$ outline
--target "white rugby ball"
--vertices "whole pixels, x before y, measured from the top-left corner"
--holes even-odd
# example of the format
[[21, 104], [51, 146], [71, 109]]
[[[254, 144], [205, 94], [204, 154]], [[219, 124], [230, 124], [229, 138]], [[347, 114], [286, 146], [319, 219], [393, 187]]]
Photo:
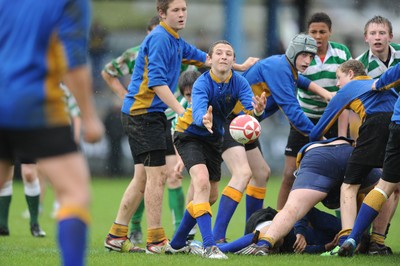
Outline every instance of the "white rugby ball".
[[242, 144], [246, 144], [251, 143], [257, 140], [261, 133], [261, 127], [258, 121], [253, 117], [249, 115], [239, 115], [231, 121], [229, 128], [230, 133], [233, 139]]

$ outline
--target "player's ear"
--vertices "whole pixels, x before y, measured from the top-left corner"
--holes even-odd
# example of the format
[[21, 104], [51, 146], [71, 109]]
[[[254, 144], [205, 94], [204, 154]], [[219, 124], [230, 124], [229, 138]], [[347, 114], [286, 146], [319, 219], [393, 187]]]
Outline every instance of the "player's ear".
[[211, 57], [208, 53], [206, 56], [206, 63], [207, 61], [210, 65], [211, 63]]
[[352, 79], [355, 77], [354, 71], [350, 69], [348, 73], [348, 74], [351, 80]]
[[162, 19], [162, 21], [166, 19], [166, 13], [165, 13], [160, 9], [159, 11], [158, 9], [158, 14], [160, 18], [161, 21]]

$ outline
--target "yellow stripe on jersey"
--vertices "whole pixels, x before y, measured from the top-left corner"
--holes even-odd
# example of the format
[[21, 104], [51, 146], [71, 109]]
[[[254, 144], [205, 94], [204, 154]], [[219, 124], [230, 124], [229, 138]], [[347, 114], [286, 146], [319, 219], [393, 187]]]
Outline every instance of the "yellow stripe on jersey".
[[152, 90], [148, 88], [148, 58], [146, 55], [145, 60], [145, 64], [143, 74], [143, 80], [141, 84], [140, 85], [138, 93], [134, 96], [135, 100], [133, 104], [130, 109], [130, 114], [133, 115], [138, 115], [147, 113], [147, 108], [149, 108], [156, 95], [156, 93]]
[[364, 122], [366, 117], [365, 108], [361, 100], [357, 99], [358, 100], [353, 101], [349, 106], [351, 110], [352, 110], [357, 114], [358, 114], [360, 118], [362, 123]]
[[[268, 86], [265, 82], [261, 82], [251, 85], [252, 90], [254, 95], [257, 96], [261, 96], [261, 95], [264, 91], [266, 94], [266, 98], [268, 98], [271, 94], [270, 90]], [[235, 106], [232, 112], [234, 114], [238, 114], [242, 111], [244, 111], [244, 107], [240, 101], [238, 101], [238, 102]]]
[[54, 32], [50, 39], [49, 47], [47, 55], [47, 61], [48, 73], [45, 79], [45, 86], [44, 90], [45, 97], [44, 102], [45, 114], [47, 122], [50, 126], [69, 125], [70, 123], [70, 119], [67, 108], [64, 98], [64, 94], [59, 85], [62, 79], [63, 74], [67, 71], [67, 57], [61, 42], [58, 37]]

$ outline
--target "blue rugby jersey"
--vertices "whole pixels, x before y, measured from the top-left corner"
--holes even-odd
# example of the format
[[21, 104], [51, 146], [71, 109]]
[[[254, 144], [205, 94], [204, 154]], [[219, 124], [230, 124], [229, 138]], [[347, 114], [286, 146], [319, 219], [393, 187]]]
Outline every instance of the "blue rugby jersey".
[[[385, 72], [376, 83], [376, 89], [379, 90], [388, 91], [386, 90], [393, 91], [390, 89], [395, 88], [399, 88], [400, 84], [400, 63]], [[394, 111], [393, 115], [391, 120], [397, 124], [400, 124], [400, 98], [398, 98], [395, 104]]]
[[176, 89], [181, 68], [181, 64], [192, 64], [200, 67], [206, 62], [206, 53], [189, 44], [181, 38], [176, 32], [163, 22], [160, 22], [146, 37], [141, 45], [132, 76], [128, 89], [128, 93], [125, 97], [122, 108], [122, 112], [129, 115], [137, 115], [152, 112], [164, 112], [168, 106], [157, 96], [152, 87], [157, 86], [168, 85], [173, 94]]
[[362, 122], [364, 122], [367, 114], [368, 115], [381, 112], [393, 112], [395, 103], [398, 97], [392, 90], [381, 92], [372, 91], [371, 87], [374, 81], [369, 76], [360, 76], [351, 81], [338, 91], [336, 95], [330, 101], [324, 113], [310, 134], [310, 141], [318, 140], [325, 134], [338, 118], [344, 109], [349, 109], [358, 114]]
[[[249, 83], [255, 95], [260, 95], [266, 91], [267, 103], [264, 114], [260, 118], [264, 119], [272, 115], [277, 111], [281, 109], [291, 124], [295, 128], [302, 134], [307, 135], [310, 133], [314, 125], [304, 113], [300, 106], [296, 96], [297, 86], [307, 90], [311, 81], [303, 76], [299, 75], [287, 59], [285, 55], [277, 55], [263, 59], [259, 61], [245, 72], [243, 74]], [[235, 113], [237, 113], [241, 110], [241, 106], [239, 104], [235, 109]]]
[[64, 100], [64, 94], [59, 85], [63, 75], [67, 70], [83, 65], [87, 63], [87, 46], [90, 23], [90, 7], [87, 0], [43, 0], [39, 1], [31, 0], [16, 0], [14, 1], [0, 1], [0, 56], [1, 60], [0, 69], [0, 127], [14, 129], [26, 129], [65, 125], [69, 125], [69, 116]]
[[[245, 113], [251, 114], [253, 109], [252, 102], [253, 93], [249, 84], [244, 77], [232, 70], [231, 75], [225, 82], [221, 82], [210, 70], [204, 73], [194, 82], [192, 90], [192, 102], [186, 110], [183, 116], [179, 117], [175, 130], [178, 132], [183, 132], [198, 136], [205, 137], [211, 140], [218, 139], [224, 135], [224, 127], [227, 118], [239, 100], [241, 101], [245, 109]], [[212, 129], [214, 133], [212, 134], [203, 126], [203, 117], [206, 113], [210, 105], [212, 106], [213, 122]]]

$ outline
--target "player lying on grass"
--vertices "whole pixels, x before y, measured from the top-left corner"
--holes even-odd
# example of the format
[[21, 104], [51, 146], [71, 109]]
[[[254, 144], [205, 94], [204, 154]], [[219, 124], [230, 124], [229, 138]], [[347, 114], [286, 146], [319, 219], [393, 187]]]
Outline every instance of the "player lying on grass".
[[[271, 252], [276, 253], [286, 253], [301, 252], [313, 254], [314, 253], [320, 253], [327, 250], [331, 250], [337, 243], [336, 235], [341, 230], [340, 220], [332, 215], [321, 211], [313, 207], [304, 218], [297, 222], [287, 235], [276, 244]], [[227, 243], [221, 243], [217, 244], [222, 252], [227, 253], [246, 254], [245, 251], [249, 250], [251, 255], [265, 255], [262, 247], [253, 252], [253, 249], [247, 249], [248, 245], [258, 242], [260, 230], [262, 229], [266, 230], [271, 224], [273, 219], [277, 213], [276, 209], [268, 208], [257, 210], [248, 220], [246, 226], [246, 234], [242, 237], [234, 241]], [[191, 253], [197, 254], [202, 244], [195, 241], [190, 243]], [[302, 236], [297, 238], [299, 234]]]
[[[340, 188], [343, 181], [348, 160], [353, 150], [352, 144], [352, 140], [341, 137], [310, 143], [304, 146], [300, 151], [297, 158], [298, 167], [294, 184], [284, 208], [275, 216], [270, 226], [261, 229], [258, 241], [237, 252], [239, 254], [267, 255], [277, 244], [277, 242], [286, 236], [297, 222], [309, 212], [317, 203], [322, 202], [326, 207], [334, 209], [339, 208]], [[362, 182], [360, 192], [370, 189], [379, 179], [381, 171], [377, 169], [373, 169], [367, 177]], [[306, 242], [303, 236], [298, 234], [296, 237], [295, 251], [300, 253], [304, 251], [306, 247]]]

